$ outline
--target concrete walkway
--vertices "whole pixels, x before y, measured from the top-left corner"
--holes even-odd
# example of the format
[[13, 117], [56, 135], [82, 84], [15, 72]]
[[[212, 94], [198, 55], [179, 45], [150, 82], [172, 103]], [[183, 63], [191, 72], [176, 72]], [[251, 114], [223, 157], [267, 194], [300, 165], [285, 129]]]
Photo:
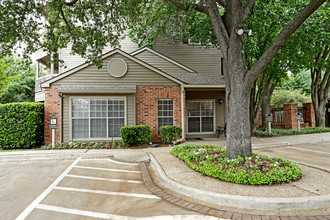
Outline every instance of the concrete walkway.
[[[151, 161], [148, 167], [154, 182], [161, 188], [170, 194], [182, 199], [209, 207], [222, 210], [230, 211], [234, 213], [257, 215], [294, 216], [330, 216], [330, 175], [328, 171], [330, 167], [329, 163], [321, 163], [329, 157], [330, 151], [330, 133], [324, 133], [322, 134], [314, 134], [294, 136], [288, 136], [276, 138], [253, 138], [253, 149], [259, 153], [265, 152], [272, 155], [277, 155], [283, 151], [286, 158], [295, 156], [295, 162], [300, 163], [304, 171], [304, 176], [299, 180], [291, 183], [269, 186], [248, 186], [220, 181], [210, 177], [202, 176], [197, 172], [189, 168], [186, 164], [170, 154], [170, 148], [146, 149], [150, 157]], [[212, 144], [225, 146], [225, 139], [222, 138], [218, 139], [211, 139], [199, 141], [190, 141], [183, 144]], [[305, 162], [305, 157], [310, 157], [309, 163]], [[291, 154], [287, 153], [290, 149]]]

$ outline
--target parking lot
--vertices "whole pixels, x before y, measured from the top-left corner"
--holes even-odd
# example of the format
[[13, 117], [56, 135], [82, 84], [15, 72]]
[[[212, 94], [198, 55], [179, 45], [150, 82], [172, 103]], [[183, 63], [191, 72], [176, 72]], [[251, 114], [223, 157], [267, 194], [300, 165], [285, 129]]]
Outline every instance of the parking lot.
[[0, 201], [1, 212], [0, 213], [0, 219], [96, 219], [148, 219], [152, 216], [152, 219], [213, 219], [213, 217], [204, 216], [169, 203], [152, 194], [143, 183], [138, 164], [133, 164], [118, 162], [109, 158], [91, 159], [78, 158], [74, 160], [30, 160], [13, 162], [4, 164], [0, 163]]

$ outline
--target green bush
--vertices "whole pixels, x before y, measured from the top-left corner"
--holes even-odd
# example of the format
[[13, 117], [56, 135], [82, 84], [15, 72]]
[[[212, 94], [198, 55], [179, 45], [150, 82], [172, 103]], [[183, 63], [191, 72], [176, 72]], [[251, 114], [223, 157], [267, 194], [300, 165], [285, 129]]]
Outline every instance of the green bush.
[[212, 145], [186, 145], [176, 147], [171, 150], [172, 154], [185, 162], [189, 166], [202, 174], [226, 181], [240, 184], [255, 185], [267, 185], [285, 183], [299, 179], [303, 174], [301, 167], [291, 161], [277, 157], [273, 157], [266, 155], [258, 155], [254, 153], [251, 157], [232, 159], [226, 158], [226, 148], [222, 147], [216, 147]]
[[122, 141], [126, 146], [130, 146], [134, 144], [138, 144], [149, 143], [151, 139], [151, 130], [150, 126], [144, 125], [140, 125], [136, 126], [125, 126], [121, 127], [120, 131], [120, 135], [122, 139]]
[[177, 135], [178, 137], [182, 137], [182, 128], [178, 126], [166, 125], [160, 127], [160, 134], [162, 142], [165, 144], [173, 143], [176, 139]]
[[330, 128], [311, 127], [307, 127], [309, 128], [301, 128], [300, 132], [296, 129], [284, 129], [272, 128], [272, 133], [267, 132], [269, 131], [256, 130], [256, 131], [252, 133], [252, 136], [259, 137], [274, 137], [292, 135], [308, 134], [315, 133], [330, 132]]
[[275, 90], [272, 96], [271, 97], [271, 104], [275, 105], [277, 107], [283, 107], [283, 104], [292, 103], [298, 103], [298, 106], [302, 106], [302, 103], [311, 102], [311, 98], [302, 93], [301, 91], [297, 90]]
[[0, 148], [5, 149], [9, 149], [30, 148], [38, 146], [42, 144], [44, 136], [44, 124], [43, 120], [44, 110], [44, 103], [29, 103], [12, 103], [0, 105]]

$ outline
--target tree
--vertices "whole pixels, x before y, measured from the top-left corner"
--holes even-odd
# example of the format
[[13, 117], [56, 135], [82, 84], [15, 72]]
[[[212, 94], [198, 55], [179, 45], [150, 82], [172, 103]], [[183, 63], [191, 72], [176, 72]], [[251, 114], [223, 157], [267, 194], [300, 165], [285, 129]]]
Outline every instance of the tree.
[[[170, 21], [174, 20], [178, 23], [186, 21], [192, 21], [200, 13], [208, 21], [205, 25], [212, 25], [213, 33], [224, 57], [224, 71], [226, 91], [227, 109], [227, 157], [232, 158], [251, 156], [252, 152], [249, 112], [251, 88], [254, 82], [275, 56], [278, 51], [299, 26], [316, 10], [323, 4], [326, 0], [312, 0], [297, 14], [292, 18], [272, 41], [261, 56], [249, 70], [245, 68], [242, 52], [244, 44], [244, 37], [236, 33], [237, 29], [244, 28], [244, 23], [254, 5], [256, 0], [209, 0], [201, 1], [187, 0], [183, 1], [177, 0], [160, 1], [136, 0], [117, 1], [89, 0], [80, 1], [76, 0], [69, 2], [59, 0], [39, 1], [27, 1], [19, 0], [14, 2], [7, 0], [1, 2], [1, 7], [6, 9], [0, 16], [5, 21], [1, 23], [0, 40], [4, 34], [4, 29], [9, 31], [6, 25], [14, 29], [16, 25], [19, 33], [11, 31], [1, 43], [2, 48], [11, 49], [16, 42], [20, 40], [42, 45], [46, 50], [55, 53], [58, 48], [66, 46], [69, 41], [73, 42], [72, 51], [81, 55], [98, 64], [102, 50], [107, 43], [111, 45], [117, 44], [125, 29], [130, 28], [150, 26], [143, 36], [153, 34], [152, 28], [160, 29], [167, 28]], [[38, 22], [31, 21], [31, 15], [37, 14], [39, 18], [42, 11], [46, 12], [48, 19], [47, 30], [43, 44], [32, 37], [27, 39], [26, 36], [36, 36], [28, 32], [37, 33], [30, 28]], [[159, 18], [158, 22], [150, 24], [150, 21]], [[172, 28], [166, 31], [178, 30], [172, 24]], [[33, 24], [26, 24], [25, 18]], [[24, 15], [23, 18], [15, 15]], [[10, 11], [15, 16], [10, 16]], [[39, 30], [38, 25], [34, 29]], [[203, 26], [200, 23], [197, 27]], [[197, 20], [194, 24], [198, 24]], [[3, 49], [0, 53], [4, 53]]]
[[299, 90], [285, 90], [281, 89], [279, 90], [275, 90], [271, 98], [271, 104], [275, 105], [277, 107], [283, 107], [283, 104], [290, 103], [298, 103], [299, 106], [302, 106], [302, 103], [309, 102], [311, 101], [310, 97], [309, 97], [304, 94]]
[[323, 127], [324, 125], [325, 105], [328, 98], [330, 86], [330, 22], [329, 18], [330, 10], [330, 3], [328, 0], [327, 3], [320, 8], [311, 18], [307, 20], [305, 24], [300, 28], [296, 34], [298, 37], [301, 52], [298, 55], [297, 61], [306, 69], [310, 69], [311, 81], [311, 94], [315, 115], [316, 127]]
[[308, 70], [304, 70], [299, 73], [289, 78], [289, 81], [285, 82], [280, 88], [281, 89], [287, 90], [291, 89], [296, 90], [301, 90], [305, 95], [310, 96], [311, 94], [311, 75], [309, 71]]
[[0, 77], [1, 81], [0, 88], [0, 102], [1, 104], [13, 102], [30, 102], [34, 101], [35, 76], [36, 66], [32, 67], [24, 62], [22, 59], [15, 56], [7, 56], [0, 60]]

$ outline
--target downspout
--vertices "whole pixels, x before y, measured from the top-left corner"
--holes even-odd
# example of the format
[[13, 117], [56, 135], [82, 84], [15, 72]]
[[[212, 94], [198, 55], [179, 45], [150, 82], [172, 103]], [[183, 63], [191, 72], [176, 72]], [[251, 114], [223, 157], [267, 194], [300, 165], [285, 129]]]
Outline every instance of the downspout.
[[60, 133], [59, 131], [60, 135], [60, 145], [63, 141], [62, 139], [63, 125], [63, 121], [62, 108], [63, 104], [62, 106], [63, 99], [63, 96], [61, 92], [59, 93], [60, 99], [60, 114], [59, 112], [60, 116]]
[[182, 84], [180, 85], [181, 89], [181, 122], [182, 134], [182, 138], [176, 141], [176, 143], [181, 142], [183, 142], [185, 135], [185, 122], [184, 118], [185, 120], [184, 104], [184, 85]]

